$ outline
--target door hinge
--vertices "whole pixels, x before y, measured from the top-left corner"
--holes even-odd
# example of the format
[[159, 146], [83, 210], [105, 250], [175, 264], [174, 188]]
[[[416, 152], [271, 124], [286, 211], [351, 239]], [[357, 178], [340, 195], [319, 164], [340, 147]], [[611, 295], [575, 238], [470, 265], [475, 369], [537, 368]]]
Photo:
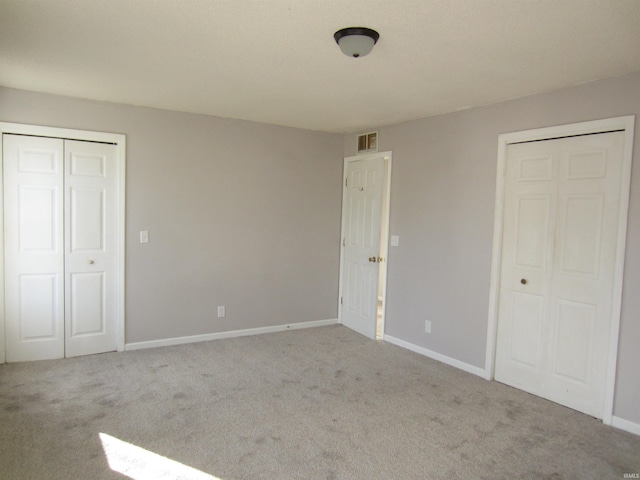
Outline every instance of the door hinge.
[[343, 305], [343, 297], [341, 297], [340, 300], [340, 304]]
[[343, 247], [346, 246], [346, 238], [347, 237], [343, 238], [342, 245]]
[[345, 187], [348, 187], [348, 178], [346, 178], [345, 181]]

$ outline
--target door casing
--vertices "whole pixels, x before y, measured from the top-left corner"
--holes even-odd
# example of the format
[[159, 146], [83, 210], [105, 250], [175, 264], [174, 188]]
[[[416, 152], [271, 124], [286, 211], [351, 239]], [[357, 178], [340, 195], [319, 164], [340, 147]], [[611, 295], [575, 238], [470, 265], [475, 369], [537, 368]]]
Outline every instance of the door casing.
[[[123, 351], [125, 347], [125, 189], [126, 167], [126, 135], [119, 134], [71, 129], [23, 124], [0, 122], [0, 153], [2, 149], [2, 134], [12, 134], [49, 137], [76, 140], [111, 143], [116, 145], [117, 157], [117, 195], [116, 260], [116, 345], [117, 351]], [[5, 363], [6, 357], [4, 278], [4, 213], [3, 195], [0, 195], [0, 231], [3, 232], [0, 238], [0, 363]], [[0, 161], [0, 189], [4, 183], [2, 163]]]
[[502, 237], [504, 218], [505, 185], [507, 160], [507, 146], [514, 143], [545, 140], [580, 135], [618, 131], [623, 131], [625, 135], [620, 188], [620, 204], [611, 315], [611, 334], [606, 372], [603, 423], [610, 425], [613, 420], [613, 410], [621, 309], [629, 199], [635, 116], [624, 116], [612, 118], [510, 133], [499, 135], [498, 142], [498, 153], [492, 258], [485, 367], [486, 379], [494, 379], [498, 319], [500, 278], [502, 254]]
[[[390, 197], [391, 185], [392, 155], [392, 151], [385, 151], [361, 155], [352, 156], [344, 158], [342, 184], [344, 187], [348, 172], [348, 164], [355, 161], [364, 160], [382, 157], [384, 159], [383, 170], [385, 178], [384, 179], [382, 204], [381, 213], [384, 217], [381, 223], [381, 235], [389, 238]], [[344, 250], [342, 241], [345, 237], [345, 204], [346, 192], [343, 187], [342, 216], [342, 222], [340, 242], [341, 247], [340, 254], [339, 288], [338, 303], [338, 319], [342, 325], [342, 314], [343, 306], [341, 301], [344, 283]], [[389, 241], [384, 244], [385, 250], [380, 252], [384, 260], [379, 267], [385, 271], [382, 283], [382, 288], [384, 301], [383, 306], [386, 311], [386, 304], [387, 278], [386, 271], [388, 267], [388, 247]], [[383, 319], [386, 319], [386, 312], [383, 312]]]

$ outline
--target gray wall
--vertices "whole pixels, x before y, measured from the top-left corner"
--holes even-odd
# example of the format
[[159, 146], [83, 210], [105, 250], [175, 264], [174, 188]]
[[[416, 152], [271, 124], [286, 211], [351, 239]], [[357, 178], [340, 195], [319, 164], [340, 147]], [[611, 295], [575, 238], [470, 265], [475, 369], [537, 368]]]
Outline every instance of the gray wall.
[[[126, 269], [126, 343], [241, 329], [337, 318], [343, 136], [212, 117], [106, 103], [0, 88], [0, 121], [120, 133], [127, 134]], [[139, 245], [139, 230], [149, 230], [150, 244]], [[226, 319], [217, 319], [217, 305], [226, 305]]]
[[[379, 128], [379, 150], [393, 150], [390, 233], [400, 236], [400, 245], [389, 249], [386, 333], [403, 340], [478, 367], [484, 368], [488, 311], [497, 157], [498, 134], [529, 129], [640, 113], [640, 73], [476, 109]], [[614, 415], [640, 424], [640, 384], [637, 371], [640, 359], [640, 296], [637, 291], [640, 280], [640, 134], [635, 139], [622, 312], [617, 383]], [[355, 155], [356, 135], [346, 135], [344, 156]], [[425, 319], [432, 320], [432, 334], [424, 334]]]

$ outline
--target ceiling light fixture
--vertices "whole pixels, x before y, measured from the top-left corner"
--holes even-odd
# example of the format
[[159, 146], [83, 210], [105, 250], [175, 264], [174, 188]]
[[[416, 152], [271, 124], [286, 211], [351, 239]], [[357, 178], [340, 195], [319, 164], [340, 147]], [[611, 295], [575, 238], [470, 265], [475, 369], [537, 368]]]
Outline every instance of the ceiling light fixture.
[[379, 38], [378, 32], [369, 28], [363, 27], [348, 27], [335, 32], [334, 38], [343, 53], [347, 56], [357, 58], [365, 56], [370, 53]]

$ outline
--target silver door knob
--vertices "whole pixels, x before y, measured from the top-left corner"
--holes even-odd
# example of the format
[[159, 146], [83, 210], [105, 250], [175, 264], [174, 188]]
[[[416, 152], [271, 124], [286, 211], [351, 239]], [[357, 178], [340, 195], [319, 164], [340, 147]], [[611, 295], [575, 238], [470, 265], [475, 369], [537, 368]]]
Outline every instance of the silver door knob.
[[94, 260], [89, 260], [88, 263], [90, 264], [94, 264], [95, 263]]

